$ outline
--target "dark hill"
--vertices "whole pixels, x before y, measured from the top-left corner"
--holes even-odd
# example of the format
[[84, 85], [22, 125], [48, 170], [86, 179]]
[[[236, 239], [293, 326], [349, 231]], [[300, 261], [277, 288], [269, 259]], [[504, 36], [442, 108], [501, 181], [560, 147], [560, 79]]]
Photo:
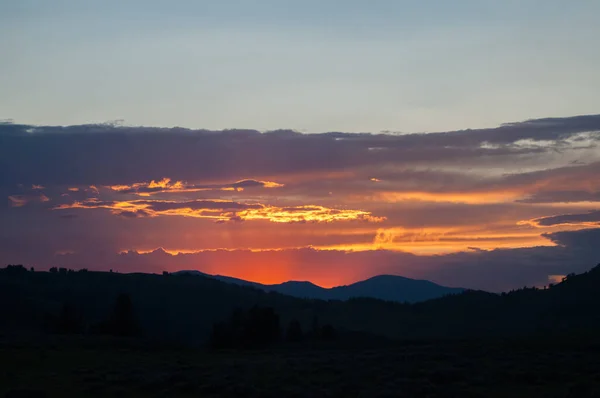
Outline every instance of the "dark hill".
[[438, 285], [432, 282], [424, 280], [415, 280], [399, 276], [387, 275], [380, 275], [369, 279], [346, 286], [337, 287], [330, 290], [333, 298], [343, 300], [358, 297], [370, 297], [388, 301], [407, 302], [418, 302], [441, 297], [447, 295], [460, 293], [465, 290], [461, 288], [452, 288]]
[[[122, 292], [130, 295], [134, 311], [145, 337], [186, 343], [199, 344], [206, 342], [213, 324], [228, 318], [235, 308], [247, 309], [255, 305], [272, 308], [279, 316], [283, 329], [293, 320], [298, 320], [303, 330], [309, 330], [314, 323], [333, 325], [341, 333], [356, 332], [381, 335], [397, 339], [431, 339], [499, 337], [596, 334], [600, 329], [600, 266], [580, 275], [570, 275], [561, 283], [548, 289], [525, 288], [500, 295], [477, 291], [466, 291], [462, 293], [411, 304], [405, 304], [368, 298], [352, 298], [345, 301], [307, 300], [200, 276], [180, 275], [127, 274], [97, 272], [31, 272], [19, 267], [0, 269], [0, 334], [47, 333], [52, 330], [49, 326], [68, 309], [82, 319], [83, 332], [89, 331], [92, 326], [110, 317], [116, 299]], [[359, 283], [357, 292], [390, 282], [389, 276]], [[392, 277], [394, 283], [403, 280]]]

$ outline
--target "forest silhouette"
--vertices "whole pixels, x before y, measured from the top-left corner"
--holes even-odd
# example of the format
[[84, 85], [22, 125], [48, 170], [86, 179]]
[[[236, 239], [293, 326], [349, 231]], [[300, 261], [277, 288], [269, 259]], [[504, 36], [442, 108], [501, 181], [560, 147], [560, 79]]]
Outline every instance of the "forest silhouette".
[[[36, 333], [103, 334], [124, 337], [136, 337], [165, 342], [171, 341], [198, 346], [209, 345], [239, 347], [263, 346], [270, 342], [301, 341], [306, 336], [330, 335], [345, 336], [380, 336], [389, 339], [443, 339], [574, 334], [590, 334], [600, 329], [600, 316], [596, 310], [600, 302], [600, 265], [583, 274], [566, 276], [561, 283], [542, 288], [527, 287], [499, 294], [470, 290], [419, 303], [399, 303], [359, 297], [344, 301], [302, 299], [250, 287], [227, 283], [202, 276], [185, 274], [127, 274], [68, 270], [64, 268], [52, 269], [48, 272], [36, 272], [19, 265], [10, 265], [0, 271], [0, 291], [3, 315], [0, 325], [5, 333], [31, 332]], [[330, 333], [322, 328], [336, 331]]]
[[499, 294], [470, 290], [419, 303], [402, 303], [355, 297], [346, 301], [303, 299], [190, 274], [126, 274], [57, 268], [42, 273], [18, 264], [0, 270], [0, 397], [89, 396], [237, 396], [360, 396], [359, 391], [370, 396], [473, 396], [528, 396], [593, 397], [600, 393], [599, 377], [600, 329], [600, 265], [583, 274], [566, 276], [560, 283], [542, 288], [527, 287]]

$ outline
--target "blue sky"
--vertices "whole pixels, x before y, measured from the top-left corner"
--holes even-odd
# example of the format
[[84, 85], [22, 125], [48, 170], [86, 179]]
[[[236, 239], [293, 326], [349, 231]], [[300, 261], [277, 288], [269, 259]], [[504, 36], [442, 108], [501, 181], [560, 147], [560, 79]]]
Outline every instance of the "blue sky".
[[486, 127], [529, 118], [597, 113], [600, 102], [600, 53], [597, 49], [600, 27], [594, 20], [600, 12], [600, 2], [594, 0], [564, 1], [487, 1], [483, 0], [379, 1], [333, 0], [277, 1], [162, 1], [0, 0], [0, 88], [0, 118], [35, 124], [76, 124], [123, 119], [126, 124], [207, 128], [252, 128], [262, 130], [289, 128], [310, 132], [337, 131], [445, 131], [473, 127]]

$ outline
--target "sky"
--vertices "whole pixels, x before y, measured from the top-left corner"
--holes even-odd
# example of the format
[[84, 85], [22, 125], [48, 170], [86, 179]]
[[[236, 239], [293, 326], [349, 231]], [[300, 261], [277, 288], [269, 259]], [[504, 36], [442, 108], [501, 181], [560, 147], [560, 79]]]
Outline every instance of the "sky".
[[70, 0], [0, 0], [0, 88], [0, 117], [21, 123], [59, 125], [96, 123], [117, 120], [133, 125], [219, 129], [238, 128], [263, 130], [290, 129], [314, 133], [332, 131], [377, 133], [383, 131], [422, 132], [496, 126], [509, 121], [596, 113], [600, 97], [600, 51], [596, 51], [600, 28], [595, 18], [600, 12], [600, 3], [595, 0], [566, 1], [562, 0], [370, 0], [254, 0], [114, 0], [92, 1]]
[[266, 283], [305, 279], [325, 287], [347, 284], [382, 273], [427, 279], [446, 285], [500, 291], [526, 286], [542, 286], [568, 273], [585, 271], [600, 261], [596, 248], [600, 242], [600, 80], [597, 44], [600, 28], [593, 20], [600, 10], [598, 1], [343, 1], [105, 1], [101, 2], [0, 0], [0, 177], [0, 263], [21, 263], [43, 269], [54, 266], [135, 272], [155, 272], [193, 269]]

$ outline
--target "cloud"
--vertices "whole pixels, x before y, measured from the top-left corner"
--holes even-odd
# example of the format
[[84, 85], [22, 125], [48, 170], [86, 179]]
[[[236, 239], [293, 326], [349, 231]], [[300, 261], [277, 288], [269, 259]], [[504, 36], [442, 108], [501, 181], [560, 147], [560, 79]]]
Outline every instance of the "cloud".
[[589, 211], [591, 212], [576, 214], [566, 214], [544, 217], [534, 219], [529, 221], [533, 225], [542, 227], [546, 227], [558, 225], [592, 226], [596, 225], [600, 225], [600, 211]]
[[119, 211], [115, 213], [117, 215], [121, 217], [128, 218], [148, 217], [152, 214], [144, 210], [136, 210], [134, 211]]
[[149, 196], [153, 194], [174, 192], [183, 193], [206, 191], [214, 190], [231, 191], [231, 190], [242, 191], [246, 188], [254, 188], [258, 187], [267, 188], [277, 188], [285, 186], [276, 182], [266, 181], [260, 181], [248, 179], [229, 184], [216, 184], [208, 185], [188, 184], [181, 181], [171, 182], [171, 179], [166, 177], [158, 181], [152, 180], [148, 183], [134, 183], [130, 185], [115, 185], [108, 187], [114, 191], [126, 194], [135, 194], [141, 196]]
[[562, 191], [550, 191], [536, 192], [527, 198], [518, 200], [523, 203], [563, 203], [586, 202], [600, 202], [600, 190], [594, 191], [570, 190], [569, 189]]
[[[547, 282], [548, 275], [564, 275], [594, 264], [590, 243], [596, 239], [590, 229], [577, 236], [574, 230], [596, 226], [600, 199], [600, 115], [564, 118], [548, 118], [508, 124], [495, 128], [419, 134], [356, 134], [337, 132], [306, 134], [289, 131], [262, 132], [241, 129], [218, 131], [104, 125], [60, 126], [30, 126], [10, 124], [0, 125], [0, 196], [9, 197], [8, 206], [0, 207], [0, 257], [11, 262], [29, 261], [34, 265], [54, 263], [56, 252], [73, 253], [58, 259], [102, 268], [108, 264], [143, 271], [167, 266], [171, 269], [196, 267], [256, 279], [308, 279], [325, 284], [346, 283], [383, 272], [432, 279], [440, 283], [495, 289]], [[169, 252], [186, 251], [185, 257], [151, 251], [162, 246]], [[133, 250], [129, 256], [115, 257], [122, 250]]]
[[26, 205], [28, 201], [27, 200], [25, 197], [18, 195], [12, 195], [8, 197], [8, 198], [11, 203], [11, 206], [16, 207], [21, 207]]
[[221, 200], [198, 200], [182, 202], [159, 200], [105, 201], [92, 199], [84, 201], [58, 205], [54, 210], [77, 209], [109, 209], [113, 214], [128, 218], [168, 216], [177, 216], [212, 219], [219, 221], [229, 221], [264, 220], [276, 223], [317, 222], [354, 221], [381, 222], [386, 218], [374, 216], [369, 212], [359, 210], [333, 209], [320, 206], [301, 206], [281, 208], [262, 204], [248, 203], [243, 203]]
[[30, 203], [40, 203], [49, 202], [50, 198], [43, 194], [38, 195], [13, 195], [7, 196], [10, 202], [12, 207], [22, 207]]
[[549, 239], [553, 242], [564, 247], [581, 250], [589, 250], [595, 254], [595, 261], [600, 261], [597, 249], [600, 244], [600, 228], [593, 228], [591, 229], [586, 229], [575, 231], [563, 231], [543, 234], [543, 236]]
[[194, 200], [196, 201], [184, 202], [158, 201], [135, 201], [135, 203], [146, 206], [151, 210], [158, 212], [167, 212], [171, 210], [180, 210], [184, 209], [193, 211], [200, 210], [210, 210], [231, 211], [235, 211], [251, 209], [260, 209], [265, 207], [260, 204], [249, 204], [230, 201], [202, 200]]
[[[556, 150], [564, 151], [595, 146], [600, 138], [600, 115], [542, 119], [504, 125], [496, 128], [424, 134], [363, 134], [341, 133], [306, 134], [287, 132], [262, 133], [252, 130], [234, 130], [216, 131], [103, 125], [55, 126], [0, 125], [3, 162], [11, 167], [0, 168], [0, 184], [7, 186], [18, 184], [71, 185], [129, 185], [136, 181], [149, 181], [167, 175], [175, 181], [223, 180], [298, 173], [339, 171], [350, 168], [377, 167], [389, 164], [400, 166], [466, 164], [483, 161], [489, 164], [506, 157], [523, 158], [534, 156], [546, 160], [556, 157]], [[526, 142], [544, 143], [536, 146], [522, 144]], [[582, 136], [587, 144], [582, 146]]]

